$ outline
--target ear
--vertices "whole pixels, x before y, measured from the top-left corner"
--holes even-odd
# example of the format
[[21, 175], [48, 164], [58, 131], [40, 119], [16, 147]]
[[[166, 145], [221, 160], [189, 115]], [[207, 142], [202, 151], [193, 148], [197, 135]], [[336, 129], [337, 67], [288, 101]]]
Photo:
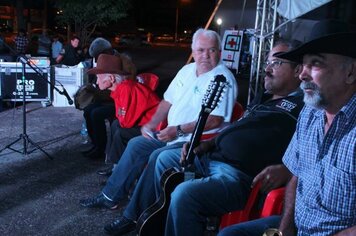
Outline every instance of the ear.
[[356, 60], [353, 60], [353, 64], [352, 62], [351, 67], [349, 70], [348, 75], [347, 73], [346, 83], [349, 84], [354, 84], [356, 81]]
[[115, 76], [112, 74], [110, 74], [109, 77], [111, 83], [114, 84], [116, 81]]
[[302, 72], [303, 66], [300, 64], [299, 64], [295, 67], [294, 72], [295, 70], [295, 77], [299, 78], [300, 73]]

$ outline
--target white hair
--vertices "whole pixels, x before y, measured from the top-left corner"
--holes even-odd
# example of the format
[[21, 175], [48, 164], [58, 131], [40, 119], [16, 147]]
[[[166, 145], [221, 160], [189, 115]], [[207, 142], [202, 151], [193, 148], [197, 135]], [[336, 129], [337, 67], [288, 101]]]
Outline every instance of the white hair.
[[204, 35], [204, 36], [209, 38], [215, 40], [218, 45], [218, 49], [221, 50], [221, 40], [219, 35], [214, 31], [201, 28], [199, 28], [194, 34], [192, 39], [192, 43], [191, 46], [192, 50], [195, 50], [197, 41], [197, 39], [200, 35]]

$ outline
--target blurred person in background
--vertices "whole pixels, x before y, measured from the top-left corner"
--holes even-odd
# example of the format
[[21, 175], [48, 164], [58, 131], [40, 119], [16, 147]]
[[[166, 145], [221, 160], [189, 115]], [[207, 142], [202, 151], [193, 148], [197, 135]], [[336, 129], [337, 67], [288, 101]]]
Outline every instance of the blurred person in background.
[[56, 59], [56, 63], [65, 65], [70, 66], [74, 66], [78, 64], [81, 61], [82, 57], [82, 53], [79, 47], [80, 41], [80, 39], [76, 36], [74, 36], [70, 41], [70, 43], [64, 46], [60, 52], [59, 55]]
[[19, 54], [24, 54], [26, 53], [29, 42], [29, 41], [26, 35], [26, 31], [24, 29], [20, 29], [17, 36], [15, 37], [14, 41], [15, 45], [15, 49], [18, 55]]
[[53, 37], [53, 41], [51, 47], [51, 64], [55, 64], [56, 62], [56, 60], [60, 53], [62, 49], [63, 45], [60, 41], [58, 35], [54, 35]]
[[38, 38], [38, 44], [37, 55], [40, 56], [48, 57], [50, 56], [51, 46], [51, 39], [48, 37], [46, 29], [45, 31], [44, 29], [42, 33]]

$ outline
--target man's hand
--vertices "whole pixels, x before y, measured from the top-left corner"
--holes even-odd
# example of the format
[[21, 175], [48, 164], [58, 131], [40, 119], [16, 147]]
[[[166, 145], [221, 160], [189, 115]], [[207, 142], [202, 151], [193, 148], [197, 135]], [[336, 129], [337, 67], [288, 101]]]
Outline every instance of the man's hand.
[[141, 134], [146, 138], [152, 138], [152, 135], [151, 134], [157, 133], [156, 129], [156, 125], [152, 124], [153, 123], [149, 123], [145, 124], [145, 125], [141, 127]]
[[176, 126], [169, 126], [164, 129], [160, 131], [157, 133], [157, 137], [160, 141], [164, 142], [168, 142], [173, 140], [177, 138], [177, 131]]
[[[204, 141], [200, 143], [197, 147], [193, 149], [193, 151], [196, 155], [200, 156], [210, 151], [215, 147], [215, 143], [214, 139], [209, 140], [205, 141]], [[181, 157], [180, 161], [181, 163], [185, 161], [187, 156], [190, 144], [189, 142], [188, 142], [184, 144], [181, 150]]]
[[278, 165], [275, 165], [269, 166], [262, 170], [254, 179], [252, 183], [252, 187], [259, 181], [261, 181], [261, 190], [263, 193], [267, 193], [271, 191], [273, 189], [286, 185], [289, 180], [292, 176], [288, 169], [282, 164]]

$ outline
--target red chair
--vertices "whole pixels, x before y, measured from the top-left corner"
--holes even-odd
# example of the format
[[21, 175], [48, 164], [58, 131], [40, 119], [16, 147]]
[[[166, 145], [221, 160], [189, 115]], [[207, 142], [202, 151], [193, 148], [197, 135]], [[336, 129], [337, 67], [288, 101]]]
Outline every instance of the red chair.
[[262, 210], [260, 216], [259, 214], [259, 218], [261, 218], [273, 215], [281, 214], [283, 209], [284, 198], [285, 192], [285, 187], [283, 187], [281, 188], [275, 189], [268, 193], [267, 197], [266, 195], [265, 203]]
[[233, 122], [239, 119], [243, 116], [244, 112], [244, 108], [243, 107], [239, 102], [235, 102], [233, 109], [231, 120], [230, 122], [232, 123]]
[[152, 91], [155, 91], [158, 86], [159, 82], [159, 78], [156, 74], [150, 73], [142, 73], [137, 75], [137, 81], [143, 84], [152, 89]]
[[222, 216], [220, 224], [220, 230], [227, 226], [247, 221], [255, 219], [269, 216], [274, 215], [280, 215], [282, 212], [284, 195], [285, 191], [285, 187], [280, 188], [270, 191], [267, 195], [262, 209], [258, 209], [257, 205], [259, 200], [258, 195], [260, 188], [261, 184], [259, 181], [254, 187], [251, 192], [244, 209], [230, 212]]

